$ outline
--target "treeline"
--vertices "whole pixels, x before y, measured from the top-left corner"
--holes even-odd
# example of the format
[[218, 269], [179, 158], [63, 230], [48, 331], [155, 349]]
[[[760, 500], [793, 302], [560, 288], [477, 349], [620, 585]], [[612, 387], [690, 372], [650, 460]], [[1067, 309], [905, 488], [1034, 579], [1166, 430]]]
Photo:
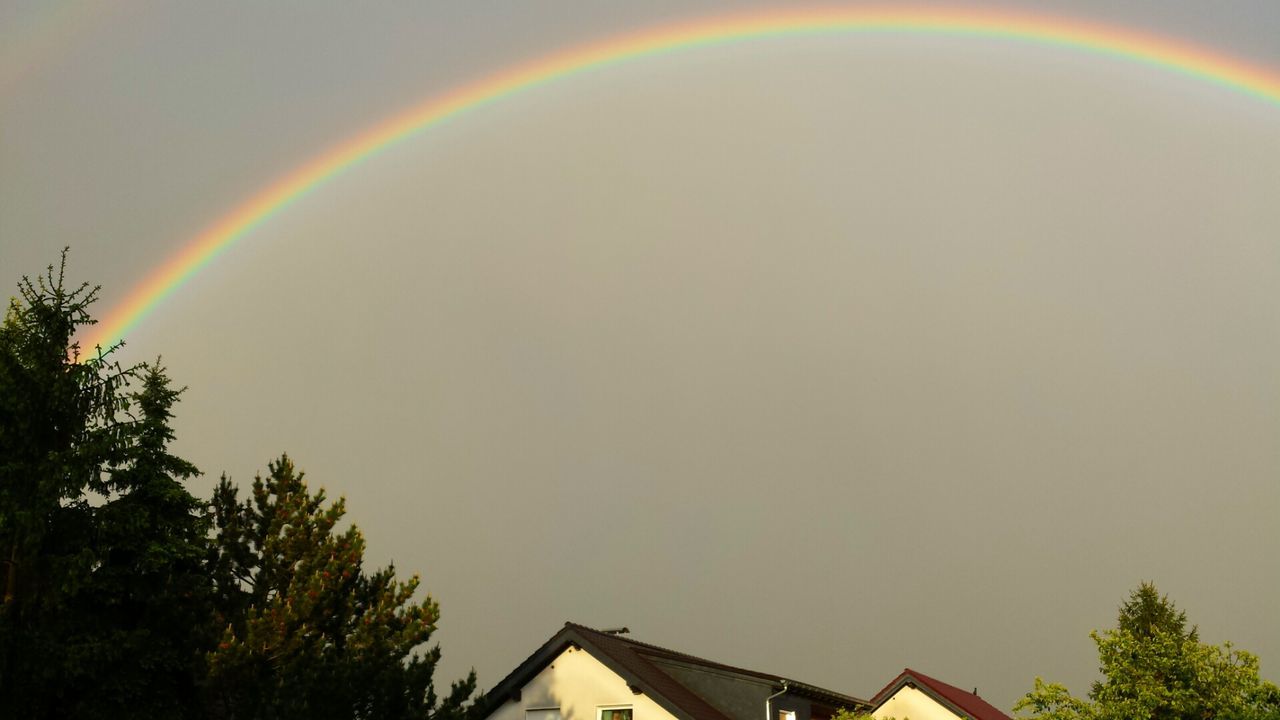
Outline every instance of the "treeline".
[[[208, 501], [193, 496], [184, 483], [200, 473], [192, 464], [171, 453], [173, 408], [179, 396], [159, 362], [122, 367], [108, 350], [83, 355], [74, 338], [91, 319], [97, 288], [65, 285], [65, 252], [61, 264], [33, 280], [24, 278], [0, 325], [0, 568], [0, 718], [189, 718], [202, 720], [385, 719], [473, 720], [474, 672], [438, 696], [432, 680], [441, 650], [427, 646], [440, 615], [432, 598], [416, 599], [419, 579], [398, 580], [393, 567], [368, 571], [363, 568], [364, 538], [355, 526], [340, 527], [345, 504], [309, 487], [287, 455], [271, 463], [244, 494], [224, 476]], [[1229, 645], [1206, 645], [1181, 610], [1149, 584], [1143, 584], [1122, 604], [1115, 629], [1094, 633], [1100, 676], [1083, 699], [1040, 679], [1014, 709], [1024, 718], [1038, 720], [1280, 720], [1280, 688], [1260, 678], [1257, 657]]]
[[418, 719], [459, 720], [468, 716], [475, 674], [456, 682], [439, 698], [432, 683], [440, 648], [426, 647], [439, 619], [439, 606], [429, 597], [417, 600], [418, 577], [399, 581], [393, 568], [364, 570], [364, 539], [356, 527], [339, 528], [345, 505], [311, 489], [288, 456], [281, 456], [244, 494], [224, 476], [209, 501], [195, 497], [184, 484], [200, 471], [171, 452], [173, 409], [179, 395], [159, 362], [123, 367], [107, 351], [80, 349], [74, 338], [89, 323], [97, 287], [66, 284], [66, 253], [59, 264], [33, 280], [24, 278], [0, 325], [0, 577], [0, 718]]

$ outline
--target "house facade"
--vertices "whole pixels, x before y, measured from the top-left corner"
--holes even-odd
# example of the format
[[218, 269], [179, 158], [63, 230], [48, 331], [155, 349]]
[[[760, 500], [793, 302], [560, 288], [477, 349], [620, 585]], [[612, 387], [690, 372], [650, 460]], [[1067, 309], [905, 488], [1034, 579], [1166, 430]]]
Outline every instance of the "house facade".
[[569, 623], [481, 699], [481, 713], [485, 720], [829, 720], [841, 708], [867, 712], [871, 707], [868, 701], [780, 676], [739, 668], [633, 640], [619, 632], [607, 632]]

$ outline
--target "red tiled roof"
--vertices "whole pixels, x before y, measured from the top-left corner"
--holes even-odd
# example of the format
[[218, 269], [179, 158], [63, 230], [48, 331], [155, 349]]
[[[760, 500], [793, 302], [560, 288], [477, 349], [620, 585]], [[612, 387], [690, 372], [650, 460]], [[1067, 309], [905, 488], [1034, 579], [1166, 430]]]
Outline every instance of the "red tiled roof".
[[878, 708], [903, 686], [914, 681], [915, 685], [945, 705], [949, 705], [976, 720], [1013, 720], [1009, 716], [976, 694], [964, 690], [908, 668], [873, 697], [872, 702], [873, 707]]

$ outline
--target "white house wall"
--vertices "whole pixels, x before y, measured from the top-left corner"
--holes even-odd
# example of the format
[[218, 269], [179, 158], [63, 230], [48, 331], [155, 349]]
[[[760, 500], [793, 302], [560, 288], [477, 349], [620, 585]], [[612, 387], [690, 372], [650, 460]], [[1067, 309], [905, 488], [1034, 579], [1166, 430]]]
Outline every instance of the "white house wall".
[[490, 715], [488, 720], [525, 720], [526, 710], [559, 708], [561, 720], [598, 720], [598, 708], [613, 706], [630, 706], [633, 710], [633, 720], [677, 720], [645, 694], [633, 694], [624, 680], [584, 650], [570, 647], [562, 653], [523, 687], [519, 701], [508, 700]]
[[879, 720], [894, 718], [898, 720], [956, 720], [958, 716], [916, 688], [904, 686], [873, 712], [873, 717]]

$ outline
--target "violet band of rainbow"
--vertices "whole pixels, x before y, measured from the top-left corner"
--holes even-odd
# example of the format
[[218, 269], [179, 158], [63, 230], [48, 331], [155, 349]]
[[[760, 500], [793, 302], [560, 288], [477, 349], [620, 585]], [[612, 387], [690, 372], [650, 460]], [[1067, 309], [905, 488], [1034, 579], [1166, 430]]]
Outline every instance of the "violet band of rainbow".
[[785, 35], [887, 33], [948, 35], [1025, 42], [1064, 47], [1154, 66], [1221, 86], [1280, 107], [1280, 74], [1209, 50], [1132, 30], [1061, 18], [999, 11], [978, 11], [949, 8], [826, 8], [801, 10], [791, 9], [719, 16], [627, 34], [550, 54], [431, 98], [344, 141], [263, 188], [199, 234], [131, 290], [87, 338], [87, 348], [106, 347], [120, 340], [187, 280], [245, 235], [340, 172], [414, 135], [458, 115], [539, 85], [605, 66], [671, 51]]

